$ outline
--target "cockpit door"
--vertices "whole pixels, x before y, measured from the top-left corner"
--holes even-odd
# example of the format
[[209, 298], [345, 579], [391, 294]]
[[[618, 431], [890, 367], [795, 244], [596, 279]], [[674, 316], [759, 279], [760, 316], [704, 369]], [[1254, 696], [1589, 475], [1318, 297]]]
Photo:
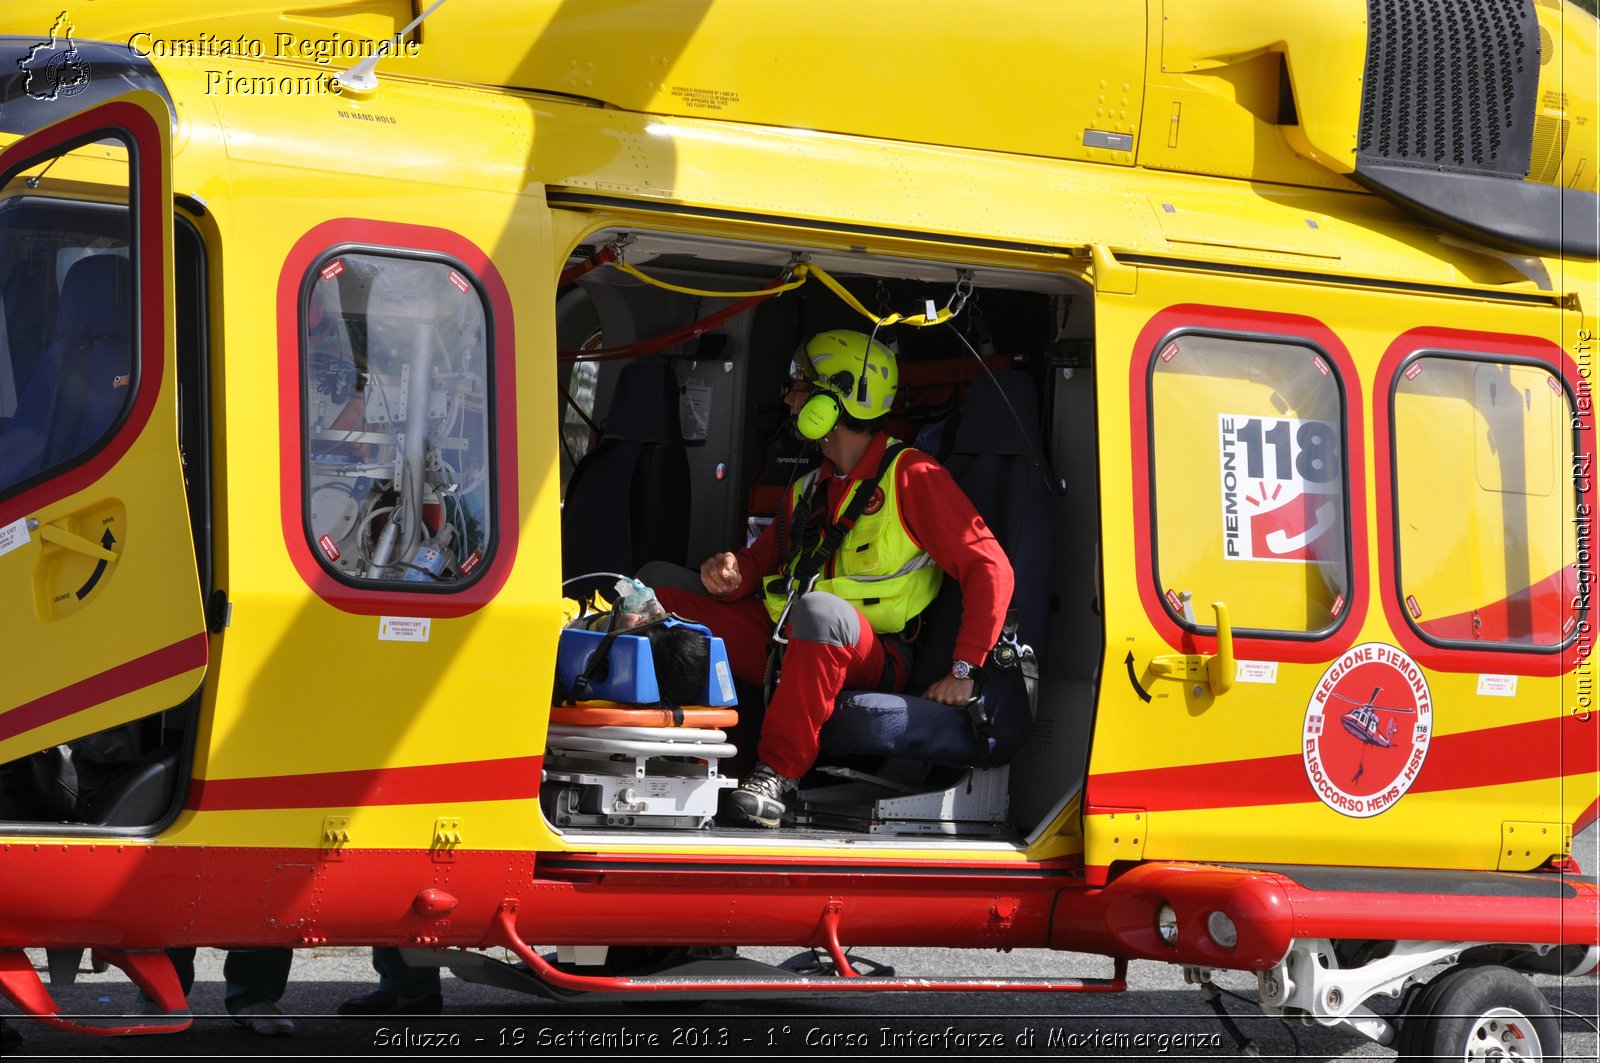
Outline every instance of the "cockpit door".
[[6, 146], [0, 153], [0, 663], [0, 763], [178, 705], [197, 689], [206, 670], [208, 645], [178, 442], [174, 330], [170, 111], [159, 95], [139, 90], [93, 106]]

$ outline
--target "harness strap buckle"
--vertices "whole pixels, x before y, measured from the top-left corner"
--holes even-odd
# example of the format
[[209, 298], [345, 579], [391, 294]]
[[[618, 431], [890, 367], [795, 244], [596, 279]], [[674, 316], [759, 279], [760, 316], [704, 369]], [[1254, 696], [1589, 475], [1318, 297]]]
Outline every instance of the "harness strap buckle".
[[781, 645], [787, 645], [788, 639], [784, 633], [785, 625], [795, 602], [802, 596], [812, 590], [820, 574], [812, 573], [802, 586], [799, 582], [793, 579], [789, 579], [789, 588], [784, 607], [775, 624], [771, 640]]

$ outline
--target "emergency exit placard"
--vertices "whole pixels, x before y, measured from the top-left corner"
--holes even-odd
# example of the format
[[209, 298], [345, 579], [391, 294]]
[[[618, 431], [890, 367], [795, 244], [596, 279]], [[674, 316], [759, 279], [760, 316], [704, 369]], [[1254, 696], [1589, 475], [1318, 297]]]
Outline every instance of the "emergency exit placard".
[[1342, 553], [1342, 473], [1337, 447], [1339, 436], [1334, 426], [1320, 420], [1219, 413], [1221, 511], [1223, 526], [1223, 552], [1225, 559], [1311, 563], [1340, 561]]

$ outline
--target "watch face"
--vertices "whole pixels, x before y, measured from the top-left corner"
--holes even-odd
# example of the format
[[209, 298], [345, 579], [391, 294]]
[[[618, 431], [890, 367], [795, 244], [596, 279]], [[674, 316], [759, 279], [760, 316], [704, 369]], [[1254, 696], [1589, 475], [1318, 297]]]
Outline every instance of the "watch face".
[[952, 675], [958, 679], [964, 679], [969, 678], [973, 667], [967, 662], [963, 660], [954, 660], [952, 667]]

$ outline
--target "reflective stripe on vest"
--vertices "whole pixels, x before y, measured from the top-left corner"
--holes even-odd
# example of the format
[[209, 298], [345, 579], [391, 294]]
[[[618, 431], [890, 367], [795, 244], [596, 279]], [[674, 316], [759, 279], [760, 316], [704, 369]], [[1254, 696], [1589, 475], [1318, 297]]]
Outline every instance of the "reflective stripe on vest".
[[[864, 513], [845, 537], [812, 590], [833, 593], [853, 604], [866, 618], [875, 633], [895, 633], [902, 630], [935, 599], [945, 574], [915, 542], [901, 520], [897, 497], [897, 466], [909, 451], [902, 451], [881, 477], [878, 487], [883, 493], [883, 503], [874, 513]], [[766, 609], [776, 623], [786, 605], [788, 580], [799, 561], [799, 554], [782, 573], [764, 579]], [[795, 485], [790, 501], [791, 513], [797, 513], [820, 470], [814, 470]], [[843, 511], [863, 481], [854, 481], [832, 515]]]

